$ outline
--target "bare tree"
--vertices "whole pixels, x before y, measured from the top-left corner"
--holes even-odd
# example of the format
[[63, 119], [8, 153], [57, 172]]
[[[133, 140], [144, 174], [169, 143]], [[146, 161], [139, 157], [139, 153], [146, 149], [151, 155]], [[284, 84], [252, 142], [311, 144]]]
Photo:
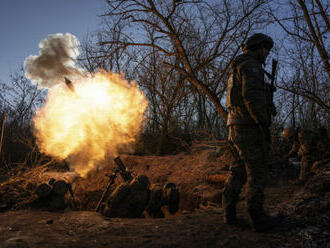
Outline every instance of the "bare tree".
[[[329, 57], [325, 43], [324, 36], [330, 32], [330, 22], [328, 17], [325, 13], [325, 11], [320, 1], [319, 0], [311, 1], [311, 6], [309, 10], [307, 5], [304, 0], [297, 0], [303, 12], [304, 18], [309, 30], [308, 36], [310, 40], [314, 43], [323, 62], [326, 70], [330, 80], [330, 70]], [[317, 11], [320, 13], [320, 16], [316, 15]], [[318, 10], [316, 11], [316, 9], [318, 6]], [[317, 6], [317, 7], [315, 6], [315, 2]], [[323, 19], [323, 23], [321, 22]]]
[[38, 106], [43, 103], [44, 97], [41, 90], [38, 89], [36, 85], [31, 84], [29, 80], [26, 79], [23, 73], [23, 69], [10, 76], [10, 82], [0, 84], [1, 89], [0, 94], [0, 98], [3, 106], [8, 112], [9, 120], [13, 120], [17, 121], [21, 125], [27, 125], [29, 126], [34, 112]]
[[4, 155], [6, 163], [10, 164], [14, 162], [27, 162], [26, 160], [32, 158], [32, 153], [38, 153], [37, 149], [34, 142], [32, 126], [32, 120], [35, 110], [44, 102], [44, 95], [42, 91], [38, 89], [36, 85], [32, 85], [24, 76], [22, 68], [20, 71], [12, 75], [9, 82], [0, 83], [0, 97], [1, 107], [0, 112], [6, 112], [7, 116], [7, 120], [5, 132]]
[[[109, 49], [109, 51], [127, 50], [138, 47], [143, 48], [152, 47], [164, 55], [163, 63], [181, 74], [195, 87], [210, 100], [220, 116], [226, 119], [227, 113], [221, 102], [221, 98], [225, 89], [224, 79], [230, 62], [239, 49], [239, 45], [244, 41], [255, 22], [251, 22], [261, 16], [257, 9], [266, 1], [209, 1], [195, 0], [189, 1], [185, 0], [181, 1], [127, 0], [113, 0], [107, 1], [108, 11], [104, 16], [112, 33], [116, 32], [116, 35], [112, 34], [108, 37], [109, 31], [100, 36], [99, 45], [105, 50]], [[201, 75], [201, 70], [208, 71], [209, 75], [216, 80], [208, 84]], [[145, 40], [146, 34], [153, 29], [153, 39]], [[144, 53], [142, 48], [138, 55], [142, 61]], [[109, 57], [113, 53], [109, 53], [104, 57]], [[217, 70], [217, 76], [211, 75]], [[182, 63], [174, 63], [178, 59]]]
[[180, 128], [181, 120], [188, 117], [186, 115], [189, 111], [189, 109], [193, 108], [193, 104], [187, 106], [186, 103], [189, 97], [189, 89], [186, 85], [186, 80], [172, 68], [165, 66], [161, 61], [159, 54], [155, 52], [154, 56], [149, 56], [144, 62], [144, 69], [139, 70], [137, 78], [145, 92], [149, 101], [149, 106], [147, 115], [148, 119], [148, 125], [145, 132], [151, 134], [157, 142], [156, 147], [156, 154], [160, 154], [163, 152], [164, 144], [170, 142], [165, 142], [166, 140], [171, 139], [176, 135], [180, 134], [184, 131]]
[[283, 11], [279, 12], [280, 11], [272, 11], [274, 10], [268, 12], [272, 17], [275, 22], [279, 24], [282, 29], [289, 35], [298, 39], [304, 41], [308, 43], [312, 43], [316, 48], [319, 55], [323, 63], [325, 69], [330, 79], [330, 71], [329, 56], [328, 52], [329, 48], [329, 44], [327, 41], [327, 35], [330, 30], [329, 12], [330, 2], [324, 3], [318, 0], [304, 1], [306, 0], [298, 0], [296, 1], [288, 0], [286, 4], [282, 2], [277, 3], [283, 5], [290, 5], [290, 10], [283, 15]]
[[[312, 127], [319, 125], [329, 125], [330, 103], [330, 89], [329, 82], [330, 76], [329, 57], [328, 53], [329, 47], [329, 43], [326, 37], [329, 32], [329, 13], [330, 4], [323, 1], [316, 0], [306, 1], [298, 1], [286, 0], [284, 1], [272, 1], [271, 9], [268, 13], [272, 18], [272, 22], [278, 24], [281, 29], [288, 35], [281, 52], [282, 59], [280, 62], [281, 66], [279, 87], [288, 93], [281, 93], [289, 96], [292, 100], [286, 111], [288, 113], [284, 119], [291, 118], [292, 125], [298, 125]], [[288, 6], [287, 11], [281, 11], [284, 9], [276, 9], [276, 4]]]
[[262, 19], [262, 15], [258, 8], [267, 1], [195, 1], [158, 1], [116, 0], [106, 2], [108, 9], [103, 18], [103, 30], [99, 31], [90, 41], [84, 44], [82, 62], [87, 69], [91, 71], [101, 68], [108, 70], [124, 72], [128, 78], [136, 80], [146, 93], [149, 101], [148, 118], [149, 122], [145, 130], [154, 136], [153, 141], [157, 140], [157, 154], [163, 150], [165, 140], [169, 138], [179, 138], [178, 132], [185, 137], [194, 130], [211, 129], [216, 135], [222, 137], [226, 134], [225, 125], [227, 113], [221, 102], [225, 93], [230, 63], [239, 51], [241, 44]]

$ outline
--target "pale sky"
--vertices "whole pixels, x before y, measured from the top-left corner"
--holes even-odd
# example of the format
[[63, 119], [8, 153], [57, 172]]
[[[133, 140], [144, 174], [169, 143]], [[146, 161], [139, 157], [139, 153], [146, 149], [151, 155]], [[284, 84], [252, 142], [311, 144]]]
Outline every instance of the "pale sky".
[[100, 20], [97, 16], [104, 13], [104, 0], [0, 0], [0, 81], [7, 82], [9, 78], [10, 73], [15, 73], [23, 64], [26, 57], [32, 54], [39, 55], [39, 42], [51, 34], [60, 33], [71, 33], [76, 36], [81, 42], [87, 33], [96, 31], [99, 28]]

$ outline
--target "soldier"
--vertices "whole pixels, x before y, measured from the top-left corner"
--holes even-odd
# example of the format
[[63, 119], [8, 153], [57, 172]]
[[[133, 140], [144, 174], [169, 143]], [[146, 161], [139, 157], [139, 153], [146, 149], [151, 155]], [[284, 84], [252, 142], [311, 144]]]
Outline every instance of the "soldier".
[[304, 129], [305, 130], [301, 129], [298, 132], [298, 139], [300, 146], [299, 153], [301, 156], [301, 166], [299, 176], [299, 184], [305, 184], [305, 183], [310, 175], [312, 164], [321, 158], [321, 156], [318, 150], [319, 138], [316, 133], [310, 130]]
[[328, 139], [326, 130], [324, 128], [320, 128], [314, 131], [307, 129], [303, 129], [299, 128], [295, 131], [291, 128], [286, 128], [283, 132], [283, 137], [288, 141], [292, 142], [292, 147], [290, 151], [287, 155], [288, 158], [295, 156], [301, 159], [301, 165], [297, 184], [304, 185], [311, 173], [311, 169], [313, 164], [318, 161], [329, 157], [328, 150]]
[[317, 171], [317, 170], [330, 162], [330, 140], [327, 131], [324, 127], [320, 127], [317, 131], [317, 134], [319, 138], [317, 144], [318, 154], [320, 154], [320, 157], [318, 161], [314, 162], [312, 167], [311, 170], [313, 172]]
[[174, 214], [178, 211], [180, 198], [180, 194], [179, 191], [174, 183], [167, 183], [163, 188], [158, 185], [153, 185], [150, 189], [150, 198], [146, 211], [149, 215], [150, 216], [154, 218], [161, 218], [165, 217], [162, 207], [167, 206], [168, 214]]
[[330, 140], [328, 134], [328, 133], [325, 127], [321, 126], [321, 127], [317, 129], [317, 134], [318, 138], [317, 147], [320, 154], [323, 154], [323, 159], [327, 159], [330, 158]]
[[67, 192], [70, 192], [73, 207], [76, 207], [76, 202], [75, 202], [71, 183], [67, 183], [66, 181], [62, 180], [56, 180], [53, 178], [51, 178], [48, 183], [43, 183], [38, 186], [35, 193], [38, 195], [37, 204], [41, 207], [43, 207], [47, 209], [55, 211], [59, 210], [63, 210], [68, 207], [69, 207], [70, 203], [68, 198], [66, 196]]
[[288, 142], [291, 147], [289, 152], [288, 153], [285, 157], [286, 159], [291, 158], [299, 158], [299, 152], [300, 144], [298, 138], [298, 132], [300, 128], [299, 127], [296, 131], [292, 128], [285, 128], [283, 131], [282, 135], [284, 139]]
[[149, 199], [150, 192], [149, 187], [150, 183], [148, 177], [144, 175], [141, 175], [129, 183], [124, 183], [120, 185], [114, 190], [110, 196], [107, 207], [103, 210], [103, 214], [108, 217], [133, 218], [137, 218], [142, 217], [142, 214], [148, 203]]
[[228, 140], [236, 154], [236, 158], [231, 165], [231, 173], [226, 182], [223, 193], [224, 222], [228, 224], [236, 223], [236, 207], [242, 187], [247, 181], [246, 198], [248, 211], [253, 226], [256, 231], [266, 231], [278, 224], [281, 218], [278, 216], [271, 216], [265, 213], [263, 205], [264, 201], [264, 191], [269, 173], [266, 161], [270, 144], [270, 134], [269, 129], [271, 122], [271, 114], [275, 112], [274, 106], [270, 99], [271, 86], [264, 82], [264, 73], [263, 66], [268, 55], [273, 45], [273, 41], [269, 36], [259, 33], [257, 33], [248, 38], [247, 42], [242, 46], [243, 54], [236, 57], [231, 66], [231, 74], [229, 78], [227, 88], [226, 105], [229, 111], [227, 122], [229, 129], [229, 135]]

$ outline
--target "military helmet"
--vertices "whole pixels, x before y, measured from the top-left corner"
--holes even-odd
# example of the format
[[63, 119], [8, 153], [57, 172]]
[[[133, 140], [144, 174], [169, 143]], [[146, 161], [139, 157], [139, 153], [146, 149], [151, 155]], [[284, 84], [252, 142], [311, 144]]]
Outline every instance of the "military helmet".
[[261, 45], [265, 48], [269, 50], [273, 47], [274, 43], [271, 37], [261, 33], [258, 33], [254, 34], [247, 39], [246, 43], [241, 46], [243, 47], [241, 47], [244, 52], [248, 50], [255, 50], [261, 47]]
[[294, 130], [291, 128], [285, 128], [283, 131], [282, 136], [287, 139], [289, 140], [293, 138], [295, 134]]

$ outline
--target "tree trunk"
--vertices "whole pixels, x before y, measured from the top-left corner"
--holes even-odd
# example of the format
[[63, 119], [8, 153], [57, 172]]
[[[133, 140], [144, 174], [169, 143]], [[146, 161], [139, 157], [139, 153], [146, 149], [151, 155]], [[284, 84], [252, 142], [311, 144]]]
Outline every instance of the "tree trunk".
[[323, 38], [321, 37], [317, 37], [317, 35], [313, 25], [305, 3], [303, 0], [298, 0], [298, 2], [302, 9], [304, 13], [304, 18], [307, 24], [311, 34], [313, 41], [319, 53], [329, 77], [330, 79], [330, 70], [329, 57], [327, 52], [320, 42], [319, 39]]

